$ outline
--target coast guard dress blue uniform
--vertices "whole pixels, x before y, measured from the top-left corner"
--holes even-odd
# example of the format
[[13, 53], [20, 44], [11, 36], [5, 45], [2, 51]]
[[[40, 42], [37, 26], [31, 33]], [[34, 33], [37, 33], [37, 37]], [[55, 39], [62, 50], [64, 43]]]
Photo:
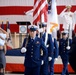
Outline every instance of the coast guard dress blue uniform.
[[[45, 45], [44, 44], [43, 40], [42, 39], [37, 37], [36, 35], [34, 39], [31, 39], [31, 37], [28, 39], [28, 42], [26, 47], [27, 51], [26, 50], [25, 57], [24, 66], [26, 67], [25, 71], [25, 75], [40, 75], [40, 72], [41, 60], [42, 62], [41, 57], [41, 53], [40, 49], [44, 50], [43, 51], [43, 60], [45, 60], [47, 55], [47, 49]], [[22, 48], [23, 46], [24, 48], [27, 40], [25, 39], [24, 40]], [[33, 28], [32, 27], [32, 29], [33, 29]]]
[[[65, 39], [63, 38], [59, 40], [59, 54], [61, 57], [63, 65], [63, 70], [61, 75], [66, 75], [64, 74], [69, 75], [68, 68], [67, 68], [69, 60], [69, 51], [66, 47], [68, 46], [68, 39], [67, 38]], [[69, 45], [71, 46], [72, 41], [73, 40], [69, 39]], [[68, 33], [64, 33], [62, 35], [64, 36]]]
[[53, 50], [54, 48], [53, 53], [52, 60], [50, 61], [49, 62], [49, 71], [50, 69], [49, 75], [54, 75], [54, 64], [55, 60], [53, 59], [57, 59], [58, 58], [59, 50], [57, 42], [58, 41], [54, 38], [52, 38], [53, 46]]
[[[48, 75], [48, 57], [51, 57], [52, 59], [53, 51], [53, 47], [52, 38], [51, 34], [47, 34], [46, 31], [42, 36], [43, 41], [45, 42], [46, 34], [47, 36], [47, 40], [46, 45], [48, 53], [48, 55], [46, 59], [47, 60], [45, 60], [43, 65], [41, 65], [41, 69], [40, 74], [43, 75]], [[42, 27], [45, 27], [46, 25], [47, 24], [42, 24]]]

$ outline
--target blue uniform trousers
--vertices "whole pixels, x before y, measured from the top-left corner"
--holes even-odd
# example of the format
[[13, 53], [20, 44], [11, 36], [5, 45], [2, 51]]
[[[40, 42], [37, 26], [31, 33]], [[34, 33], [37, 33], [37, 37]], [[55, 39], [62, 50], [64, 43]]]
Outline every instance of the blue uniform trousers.
[[68, 59], [66, 58], [67, 59], [63, 58], [62, 57], [63, 69], [62, 74], [60, 75], [66, 75], [64, 74], [69, 75], [68, 68]]
[[48, 75], [48, 60], [47, 58], [43, 65], [41, 65], [40, 71], [40, 75]]
[[40, 75], [40, 66], [36, 67], [27, 67], [26, 66], [25, 71], [24, 75]]
[[49, 61], [49, 75], [54, 75], [54, 59], [53, 57], [51, 61]]

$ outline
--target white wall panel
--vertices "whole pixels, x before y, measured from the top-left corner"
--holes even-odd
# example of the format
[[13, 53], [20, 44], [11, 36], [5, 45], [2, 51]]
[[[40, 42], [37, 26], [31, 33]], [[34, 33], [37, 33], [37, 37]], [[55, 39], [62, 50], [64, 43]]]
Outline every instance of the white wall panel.
[[34, 0], [0, 0], [0, 6], [33, 6]]

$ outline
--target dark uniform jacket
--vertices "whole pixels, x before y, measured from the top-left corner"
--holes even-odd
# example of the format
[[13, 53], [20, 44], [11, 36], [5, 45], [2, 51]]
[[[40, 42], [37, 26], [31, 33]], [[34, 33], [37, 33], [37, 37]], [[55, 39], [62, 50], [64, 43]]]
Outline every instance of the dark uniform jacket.
[[[43, 59], [45, 60], [47, 56], [47, 49], [45, 45], [44, 44], [43, 40], [41, 38], [35, 37], [34, 41], [32, 42], [30, 37], [28, 40], [27, 47], [26, 45], [27, 50], [25, 54], [25, 58], [24, 65], [28, 67], [36, 67], [41, 65], [41, 50], [40, 52], [41, 48], [43, 51]], [[21, 47], [25, 47], [26, 41], [26, 39], [24, 39], [23, 46]]]
[[[53, 55], [53, 47], [52, 38], [51, 34], [47, 34], [48, 35], [47, 40], [47, 44], [46, 45], [48, 52], [48, 57], [52, 57]], [[46, 33], [44, 33], [42, 37], [42, 38], [45, 43]]]
[[[69, 51], [71, 51], [66, 49], [68, 48], [66, 48], [68, 45], [68, 39], [64, 40], [63, 38], [59, 40], [59, 53], [61, 57], [67, 59], [68, 57]], [[72, 40], [70, 38], [69, 41], [70, 46], [71, 46]]]
[[53, 56], [54, 58], [58, 58], [59, 50], [58, 44], [56, 39], [54, 37], [53, 44], [54, 45]]

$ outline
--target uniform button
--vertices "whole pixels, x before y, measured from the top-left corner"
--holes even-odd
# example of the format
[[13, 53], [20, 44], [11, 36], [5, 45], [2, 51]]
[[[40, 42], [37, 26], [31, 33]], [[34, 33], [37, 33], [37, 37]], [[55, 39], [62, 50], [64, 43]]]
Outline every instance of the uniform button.
[[30, 53], [33, 54], [33, 52]]
[[64, 52], [65, 52], [65, 51], [64, 50]]
[[39, 61], [39, 58], [38, 59]]
[[33, 47], [33, 46], [32, 45], [32, 47]]
[[32, 50], [33, 50], [33, 49], [32, 48]]
[[55, 50], [55, 47], [54, 48]]
[[32, 54], [31, 57], [33, 57]]

